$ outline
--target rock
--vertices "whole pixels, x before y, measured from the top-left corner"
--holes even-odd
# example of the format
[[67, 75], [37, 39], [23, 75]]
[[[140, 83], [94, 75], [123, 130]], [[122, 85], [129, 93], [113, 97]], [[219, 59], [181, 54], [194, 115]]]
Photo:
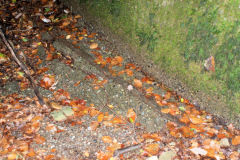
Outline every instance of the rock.
[[147, 160], [158, 160], [158, 157], [156, 156], [152, 156], [146, 159]]
[[159, 160], [171, 160], [176, 156], [176, 152], [172, 151], [168, 151], [164, 152], [160, 155]]
[[221, 138], [220, 145], [222, 147], [229, 147], [230, 146], [228, 138], [223, 138], [222, 140]]
[[45, 32], [41, 34], [43, 42], [44, 41], [50, 41], [54, 38], [47, 32]]

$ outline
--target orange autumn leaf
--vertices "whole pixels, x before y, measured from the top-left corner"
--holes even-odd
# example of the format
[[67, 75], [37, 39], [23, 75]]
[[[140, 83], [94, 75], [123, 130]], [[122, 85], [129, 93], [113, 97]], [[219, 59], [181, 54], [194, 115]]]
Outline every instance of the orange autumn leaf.
[[181, 123], [182, 122], [186, 124], [188, 124], [190, 121], [187, 114], [183, 114], [183, 116], [179, 119]]
[[136, 118], [136, 114], [132, 108], [130, 108], [129, 110], [128, 108], [127, 117], [129, 121], [129, 122], [134, 123]]
[[170, 91], [169, 93], [168, 91], [164, 96], [165, 101], [166, 100], [170, 99], [171, 95]]
[[56, 126], [53, 125], [55, 124], [48, 124], [45, 129], [48, 131], [56, 131], [57, 130]]
[[99, 46], [98, 45], [97, 43], [93, 43], [90, 45], [90, 49], [95, 49]]
[[12, 153], [8, 154], [8, 160], [13, 160], [17, 159], [18, 155], [18, 154], [14, 152], [10, 152]]
[[28, 151], [27, 156], [32, 157], [36, 156], [36, 154], [34, 150], [35, 149], [30, 148], [29, 153]]
[[48, 53], [46, 57], [46, 61], [50, 61], [53, 60], [53, 55], [50, 53]]
[[162, 111], [160, 112], [168, 114], [171, 110], [170, 108], [165, 108], [160, 110]]
[[240, 160], [238, 158], [240, 155], [240, 153], [236, 152], [238, 151], [234, 151], [230, 154], [229, 158], [232, 160]]
[[219, 152], [220, 150], [220, 145], [218, 141], [210, 139], [205, 139], [202, 144], [204, 149], [209, 151], [212, 150], [214, 151], [212, 152]]
[[144, 148], [144, 150], [152, 155], [154, 155], [158, 154], [159, 150], [160, 150], [159, 145], [160, 144], [146, 144], [148, 145], [144, 146], [143, 150]]
[[100, 160], [108, 160], [114, 155], [112, 154], [114, 153], [110, 152], [105, 153], [101, 151], [97, 153], [97, 159]]
[[147, 77], [143, 77], [141, 80], [142, 82], [146, 82], [148, 84], [152, 84], [153, 82], [151, 78]]
[[154, 88], [150, 87], [144, 91], [146, 92], [145, 96], [148, 98], [151, 97], [153, 94], [153, 89]]
[[49, 89], [55, 82], [55, 76], [53, 75], [48, 75], [50, 74], [46, 75], [48, 74], [44, 75], [43, 77], [40, 81], [40, 86], [44, 88]]
[[99, 125], [99, 122], [95, 121], [92, 121], [90, 125], [91, 130], [93, 130], [93, 131], [97, 129]]
[[121, 56], [118, 56], [114, 57], [111, 61], [111, 65], [114, 65], [112, 66], [116, 65], [120, 65], [121, 66], [122, 61], [123, 63], [123, 58]]
[[79, 85], [81, 82], [82, 81], [77, 81], [74, 85], [75, 87]]
[[189, 115], [189, 117], [190, 121], [194, 124], [201, 124], [205, 123], [205, 119], [199, 116], [195, 115], [191, 115], [193, 114]]
[[140, 80], [136, 79], [134, 79], [134, 84], [133, 85], [137, 88], [142, 88], [142, 82]]
[[194, 134], [193, 130], [190, 130], [192, 129], [186, 126], [184, 126], [180, 128], [180, 130], [182, 134], [185, 138], [189, 138], [194, 136]]
[[88, 35], [88, 38], [95, 38], [93, 37], [97, 34], [95, 33], [90, 33], [92, 34]]
[[45, 160], [51, 160], [55, 159], [55, 156], [53, 155], [47, 155], [45, 158]]
[[89, 108], [89, 114], [91, 117], [95, 116], [99, 114], [99, 111], [94, 108], [90, 107], [92, 108]]
[[19, 151], [26, 152], [29, 150], [29, 146], [27, 142], [21, 141], [20, 140], [17, 144], [18, 146], [17, 147]]
[[125, 124], [125, 122], [122, 118], [118, 117], [115, 117], [111, 120], [112, 124]]
[[84, 37], [78, 37], [79, 40], [83, 40]]
[[173, 122], [168, 122], [166, 125], [169, 130], [173, 130], [177, 128], [177, 124]]
[[60, 27], [61, 28], [62, 28], [69, 25], [70, 23], [70, 21], [68, 20], [65, 21], [64, 20]]
[[37, 135], [34, 139], [34, 141], [38, 144], [43, 144], [45, 142], [45, 138], [39, 135]]
[[53, 148], [49, 151], [53, 152], [56, 152], [56, 148]]
[[118, 76], [119, 76], [125, 73], [125, 70], [120, 71], [118, 72]]
[[110, 146], [109, 145], [106, 149], [112, 153], [118, 149], [122, 148], [121, 147], [121, 144], [116, 142], [112, 143]]
[[125, 69], [126, 74], [129, 76], [133, 76], [133, 71], [129, 69]]
[[215, 70], [215, 60], [213, 56], [210, 56], [209, 58], [205, 60], [204, 66], [205, 70], [214, 72]]
[[136, 67], [133, 63], [129, 63], [125, 65], [125, 69], [134, 69], [132, 70], [136, 69]]
[[234, 136], [236, 137], [232, 138], [232, 145], [239, 145], [240, 143], [240, 136]]
[[105, 143], [112, 143], [112, 138], [109, 136], [102, 136], [102, 141]]
[[145, 134], [144, 134], [141, 136], [145, 139], [152, 139], [156, 141], [160, 141], [161, 140], [161, 136], [160, 136], [156, 133], [150, 133], [152, 134], [147, 133]]
[[98, 116], [98, 122], [102, 122], [104, 117], [104, 114], [102, 113], [101, 112]]

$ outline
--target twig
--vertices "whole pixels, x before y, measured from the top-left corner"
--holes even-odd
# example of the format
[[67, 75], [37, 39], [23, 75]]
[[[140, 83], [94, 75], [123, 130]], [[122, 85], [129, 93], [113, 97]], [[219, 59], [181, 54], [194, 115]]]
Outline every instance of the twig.
[[36, 95], [39, 101], [40, 105], [45, 106], [46, 106], [46, 105], [41, 95], [37, 86], [34, 81], [33, 77], [31, 76], [30, 72], [26, 66], [18, 59], [13, 49], [13, 47], [6, 38], [2, 30], [2, 26], [0, 24], [0, 34], [3, 41], [9, 50], [15, 62], [19, 65], [26, 75], [27, 78], [30, 82], [33, 88], [34, 92]]
[[127, 152], [133, 151], [140, 148], [142, 145], [143, 144], [136, 144], [138, 145], [130, 146], [125, 148], [119, 149], [114, 152], [114, 157], [116, 157]]

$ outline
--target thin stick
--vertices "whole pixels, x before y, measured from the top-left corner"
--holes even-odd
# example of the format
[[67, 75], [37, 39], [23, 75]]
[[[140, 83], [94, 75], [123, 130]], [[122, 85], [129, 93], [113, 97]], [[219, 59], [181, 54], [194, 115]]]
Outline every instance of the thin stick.
[[9, 42], [6, 38], [2, 30], [2, 26], [0, 24], [0, 34], [3, 41], [9, 50], [14, 60], [21, 68], [25, 73], [27, 78], [30, 82], [33, 88], [34, 92], [36, 95], [39, 101], [40, 105], [45, 106], [46, 106], [46, 105], [41, 95], [37, 86], [34, 81], [33, 77], [31, 76], [30, 72], [26, 66], [18, 59], [13, 49], [13, 45], [12, 47]]
[[138, 145], [130, 146], [125, 148], [119, 149], [114, 152], [114, 157], [116, 157], [122, 154], [135, 150], [141, 148], [142, 144], [136, 144]]

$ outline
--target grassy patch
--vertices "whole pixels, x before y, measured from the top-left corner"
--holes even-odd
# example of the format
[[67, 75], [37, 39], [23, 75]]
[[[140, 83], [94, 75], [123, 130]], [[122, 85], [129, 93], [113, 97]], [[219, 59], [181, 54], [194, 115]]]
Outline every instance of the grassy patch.
[[[235, 111], [239, 113], [240, 104], [238, 100], [240, 92], [240, 56], [239, 52], [240, 48], [240, 23], [238, 19], [240, 15], [237, 1], [235, 0], [222, 3], [214, 1], [198, 0], [171, 1], [161, 0], [154, 1], [136, 0], [93, 0], [89, 1], [85, 0], [91, 14], [102, 19], [104, 24], [109, 27], [115, 32], [125, 36], [128, 42], [136, 46], [141, 50], [145, 50], [154, 61], [170, 74], [177, 74], [180, 79], [195, 90], [201, 90], [211, 95], [222, 95], [226, 98], [224, 100]], [[213, 55], [216, 63], [216, 73], [209, 73], [203, 70], [204, 60]]]

